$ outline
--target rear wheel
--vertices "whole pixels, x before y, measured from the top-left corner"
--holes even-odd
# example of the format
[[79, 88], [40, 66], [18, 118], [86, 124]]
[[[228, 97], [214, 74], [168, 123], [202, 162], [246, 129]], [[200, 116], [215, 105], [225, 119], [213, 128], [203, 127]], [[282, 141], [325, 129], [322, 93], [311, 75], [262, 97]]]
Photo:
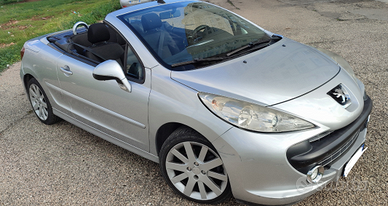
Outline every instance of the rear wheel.
[[56, 123], [59, 119], [58, 117], [53, 114], [52, 108], [50, 103], [44, 91], [41, 86], [36, 79], [33, 78], [29, 80], [27, 84], [29, 101], [30, 101], [32, 108], [34, 112], [41, 122], [48, 125]]
[[162, 175], [173, 190], [189, 200], [201, 203], [220, 203], [231, 196], [231, 192], [229, 183], [227, 173], [222, 160], [212, 145], [202, 136], [193, 130], [188, 128], [179, 128], [168, 137], [162, 147], [160, 155], [160, 164]]

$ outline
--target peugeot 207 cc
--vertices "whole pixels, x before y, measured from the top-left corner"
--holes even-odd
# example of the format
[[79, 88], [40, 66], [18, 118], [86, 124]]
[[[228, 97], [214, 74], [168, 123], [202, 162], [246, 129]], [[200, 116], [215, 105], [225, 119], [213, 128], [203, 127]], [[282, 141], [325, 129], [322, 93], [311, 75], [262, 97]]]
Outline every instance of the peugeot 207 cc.
[[62, 119], [145, 158], [159, 163], [162, 175], [172, 189], [185, 198], [200, 203], [219, 203], [233, 195], [238, 201], [270, 205], [289, 204], [297, 202], [343, 176], [351, 175], [350, 170], [367, 147], [364, 145], [372, 102], [367, 95], [363, 84], [354, 74], [349, 64], [336, 54], [322, 49], [316, 49], [265, 30], [239, 15], [207, 2], [192, 0], [168, 0], [138, 3], [108, 14], [103, 22], [89, 25], [83, 22], [77, 22], [72, 29], [42, 36], [26, 42], [21, 52], [22, 62], [20, 74], [34, 112], [40, 121], [48, 125]]

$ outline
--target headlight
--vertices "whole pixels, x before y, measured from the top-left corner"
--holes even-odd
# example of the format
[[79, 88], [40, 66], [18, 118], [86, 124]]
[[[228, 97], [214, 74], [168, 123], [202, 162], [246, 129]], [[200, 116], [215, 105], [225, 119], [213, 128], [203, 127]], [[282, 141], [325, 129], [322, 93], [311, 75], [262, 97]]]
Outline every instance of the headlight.
[[313, 124], [294, 116], [279, 111], [254, 104], [230, 98], [204, 93], [199, 93], [199, 97], [209, 110], [210, 110], [219, 117], [236, 126], [242, 128], [254, 131], [263, 132], [283, 132], [301, 130], [315, 127]]
[[343, 58], [337, 54], [327, 50], [320, 48], [315, 48], [318, 50], [329, 56], [331, 58], [340, 66], [347, 71], [350, 76], [354, 79], [356, 79], [356, 78], [355, 74], [353, 70], [347, 61]]

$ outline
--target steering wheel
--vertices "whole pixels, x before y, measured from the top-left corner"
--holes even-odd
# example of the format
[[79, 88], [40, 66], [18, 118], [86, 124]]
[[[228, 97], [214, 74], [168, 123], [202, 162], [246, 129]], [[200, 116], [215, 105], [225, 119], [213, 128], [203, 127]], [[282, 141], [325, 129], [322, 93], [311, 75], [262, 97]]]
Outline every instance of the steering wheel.
[[[194, 43], [198, 41], [199, 40], [203, 39], [209, 32], [210, 31], [212, 31], [211, 27], [210, 27], [207, 25], [201, 25], [199, 26], [193, 30], [193, 31], [189, 37], [193, 42]], [[201, 33], [201, 35], [198, 34]]]
[[80, 21], [76, 23], [75, 23], [72, 29], [74, 35], [75, 35], [79, 34], [77, 32], [77, 27], [80, 26], [84, 26], [88, 31], [89, 26], [84, 22]]

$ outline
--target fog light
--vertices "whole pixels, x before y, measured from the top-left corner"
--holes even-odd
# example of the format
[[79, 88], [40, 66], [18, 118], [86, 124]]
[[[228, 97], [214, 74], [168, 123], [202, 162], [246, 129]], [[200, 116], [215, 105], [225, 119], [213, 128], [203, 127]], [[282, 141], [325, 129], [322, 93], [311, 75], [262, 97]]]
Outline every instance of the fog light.
[[324, 171], [324, 167], [323, 167], [319, 165], [317, 166], [316, 166], [308, 171], [307, 176], [307, 181], [310, 183], [318, 183], [321, 178], [322, 178]]

